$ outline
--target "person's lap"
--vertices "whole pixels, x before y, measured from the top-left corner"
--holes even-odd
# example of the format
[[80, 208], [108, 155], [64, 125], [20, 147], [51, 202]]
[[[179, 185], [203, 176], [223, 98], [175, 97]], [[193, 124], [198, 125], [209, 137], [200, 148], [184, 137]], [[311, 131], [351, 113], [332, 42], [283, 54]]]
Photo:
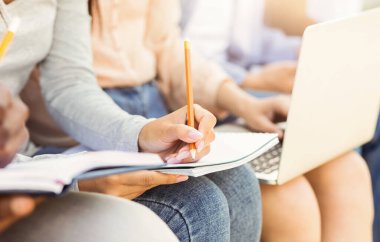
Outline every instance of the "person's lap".
[[158, 218], [155, 214], [145, 207], [130, 201], [114, 197], [96, 194], [80, 193], [70, 193], [62, 197], [50, 199], [40, 205], [32, 215], [18, 222], [2, 234], [0, 236], [0, 241], [15, 242], [25, 241], [32, 242], [79, 242], [86, 241], [101, 242], [105, 241], [112, 242], [139, 241], [145, 242], [156, 241], [169, 242], [178, 240], [163, 221]]
[[[157, 187], [147, 192], [135, 200], [147, 206], [159, 215], [163, 219], [182, 241], [187, 241], [191, 240], [198, 241], [259, 241], [261, 226], [261, 201], [258, 183], [253, 172], [249, 166], [244, 166], [198, 178], [192, 178], [188, 182], [175, 185]], [[150, 118], [157, 118], [167, 114], [166, 106], [154, 83], [149, 83], [136, 88], [120, 89], [109, 89], [105, 90], [120, 107], [131, 114], [141, 115]]]
[[254, 182], [250, 182], [252, 175], [252, 171], [246, 165], [238, 168], [208, 175], [203, 177], [195, 178], [190, 178], [188, 182], [175, 185], [156, 187], [134, 200], [152, 209], [164, 221], [165, 221], [181, 241], [259, 241], [261, 228], [261, 207], [258, 183]]

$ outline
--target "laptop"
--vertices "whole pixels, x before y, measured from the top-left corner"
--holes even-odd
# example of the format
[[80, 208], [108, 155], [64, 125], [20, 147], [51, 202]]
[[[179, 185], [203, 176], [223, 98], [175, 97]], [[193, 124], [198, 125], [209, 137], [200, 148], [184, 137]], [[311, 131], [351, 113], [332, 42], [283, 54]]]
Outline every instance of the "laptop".
[[287, 122], [285, 135], [282, 143], [251, 162], [261, 183], [280, 185], [321, 165], [371, 140], [374, 134], [380, 107], [380, 8], [345, 19], [314, 25], [307, 28], [304, 34], [293, 94]]

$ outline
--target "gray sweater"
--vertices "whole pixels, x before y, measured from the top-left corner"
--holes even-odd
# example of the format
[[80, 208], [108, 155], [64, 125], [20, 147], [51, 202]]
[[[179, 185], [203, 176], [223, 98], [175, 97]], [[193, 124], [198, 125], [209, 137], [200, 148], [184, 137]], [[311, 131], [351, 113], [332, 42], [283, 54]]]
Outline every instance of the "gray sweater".
[[[17, 16], [21, 18], [21, 24], [14, 40], [0, 66], [0, 83], [7, 85], [16, 96], [26, 83], [33, 68], [38, 64], [41, 72], [41, 87], [44, 98], [50, 113], [66, 132], [84, 145], [95, 150], [104, 149], [113, 149], [127, 151], [138, 151], [138, 136], [142, 128], [148, 121], [142, 117], [130, 115], [119, 108], [113, 102], [98, 86], [92, 67], [92, 54], [90, 32], [90, 17], [88, 13], [88, 0], [17, 0], [5, 6], [6, 12], [11, 16]], [[0, 21], [0, 35], [4, 34], [6, 30], [4, 21]]]

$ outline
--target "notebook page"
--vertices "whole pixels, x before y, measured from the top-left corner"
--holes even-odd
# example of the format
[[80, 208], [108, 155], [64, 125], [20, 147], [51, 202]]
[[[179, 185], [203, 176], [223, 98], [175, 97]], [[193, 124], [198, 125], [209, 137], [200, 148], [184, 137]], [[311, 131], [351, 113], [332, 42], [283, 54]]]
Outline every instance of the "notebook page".
[[259, 133], [227, 133], [217, 133], [215, 141], [211, 145], [211, 150], [209, 154], [196, 163], [184, 164], [166, 165], [166, 167], [180, 168], [181, 167], [197, 167], [213, 165], [235, 162], [240, 160], [254, 153], [262, 148], [272, 141], [277, 139], [277, 134]]
[[66, 184], [70, 184], [75, 177], [87, 171], [99, 168], [114, 167], [141, 166], [159, 166], [164, 163], [158, 155], [142, 153], [112, 152], [114, 151], [102, 151], [100, 152], [93, 152], [83, 153], [76, 155], [72, 155], [64, 157], [60, 156], [56, 159], [52, 158], [22, 163], [12, 164], [0, 172], [0, 181], [2, 176], [6, 177], [13, 173], [14, 179], [23, 178], [25, 179], [25, 173], [28, 173], [31, 179], [52, 178], [56, 181]]
[[5, 192], [8, 191], [21, 191], [25, 192], [29, 191], [54, 193], [57, 194], [61, 193], [64, 187], [64, 185], [60, 183], [49, 180], [30, 180], [32, 181], [26, 180], [28, 181], [22, 180], [23, 181], [17, 180], [19, 181], [7, 181], [5, 182], [1, 181], [0, 184], [0, 194]]

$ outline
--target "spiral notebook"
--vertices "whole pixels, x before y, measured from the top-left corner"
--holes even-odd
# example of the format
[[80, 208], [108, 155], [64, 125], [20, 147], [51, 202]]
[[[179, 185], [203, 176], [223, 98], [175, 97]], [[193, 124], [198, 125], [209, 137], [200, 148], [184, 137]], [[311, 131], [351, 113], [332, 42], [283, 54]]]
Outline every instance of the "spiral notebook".
[[196, 177], [237, 167], [249, 162], [256, 158], [271, 148], [278, 143], [277, 135], [273, 134], [243, 133], [217, 133], [216, 139], [211, 148], [211, 152], [201, 160], [195, 163], [181, 164], [165, 164], [158, 155], [143, 153], [132, 153], [112, 151], [90, 151], [82, 146], [69, 150], [65, 155], [51, 156], [27, 162], [17, 163], [12, 164], [5, 168], [0, 170], [0, 193], [58, 194], [64, 193], [76, 180], [89, 179], [116, 174], [125, 173], [141, 170], [154, 170], [166, 173], [192, 176]]

